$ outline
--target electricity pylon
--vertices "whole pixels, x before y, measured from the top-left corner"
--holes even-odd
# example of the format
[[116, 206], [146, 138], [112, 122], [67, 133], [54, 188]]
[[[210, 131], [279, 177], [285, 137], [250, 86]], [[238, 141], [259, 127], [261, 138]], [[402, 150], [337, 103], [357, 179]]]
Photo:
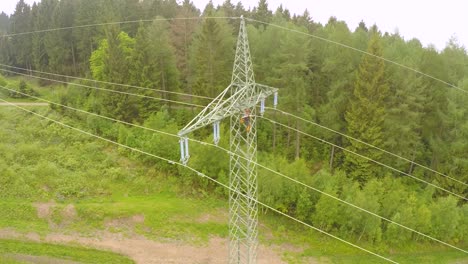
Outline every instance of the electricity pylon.
[[265, 107], [265, 100], [269, 95], [275, 94], [274, 103], [276, 107], [278, 89], [255, 83], [246, 28], [244, 18], [241, 17], [239, 33], [231, 82], [229, 86], [209, 104], [187, 125], [179, 132], [181, 148], [181, 161], [186, 164], [189, 158], [187, 135], [200, 128], [213, 124], [214, 128], [214, 143], [218, 143], [220, 136], [220, 121], [230, 117], [230, 169], [229, 184], [230, 188], [229, 197], [229, 263], [256, 263], [257, 243], [258, 207], [255, 201], [257, 197], [257, 170], [256, 166], [257, 152], [256, 106], [260, 102], [260, 113], [263, 114]]

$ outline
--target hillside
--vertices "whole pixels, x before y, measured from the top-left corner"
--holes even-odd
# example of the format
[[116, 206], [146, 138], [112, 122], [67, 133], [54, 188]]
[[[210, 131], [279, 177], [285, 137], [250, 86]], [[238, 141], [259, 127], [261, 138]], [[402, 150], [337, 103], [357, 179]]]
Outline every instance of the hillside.
[[[2, 157], [0, 161], [1, 177], [1, 211], [9, 213], [0, 215], [0, 238], [16, 240], [0, 240], [7, 246], [0, 253], [1, 261], [28, 260], [28, 256], [47, 256], [52, 259], [70, 259], [84, 263], [103, 263], [110, 253], [85, 251], [81, 253], [67, 245], [77, 245], [111, 251], [125, 255], [137, 263], [194, 263], [198, 262], [223, 263], [227, 253], [227, 204], [221, 192], [210, 194], [203, 186], [195, 187], [185, 184], [183, 179], [163, 171], [149, 161], [143, 162], [131, 153], [26, 113], [12, 106], [1, 106], [0, 148]], [[375, 258], [318, 234], [269, 212], [261, 216], [259, 263], [281, 263], [285, 261], [295, 263], [377, 263]], [[386, 249], [393, 257], [405, 263], [423, 262], [428, 263], [447, 263], [460, 260], [464, 255], [438, 247], [430, 247], [414, 244], [410, 248]], [[22, 105], [26, 108], [61, 122], [79, 126], [79, 122], [60, 114], [46, 106], [26, 106]], [[50, 248], [48, 243], [66, 245], [59, 250]], [[29, 246], [22, 241], [41, 242]], [[37, 89], [46, 94], [48, 89]], [[199, 177], [193, 174], [185, 177]]]
[[334, 16], [325, 25], [313, 21], [313, 14], [292, 15], [281, 6], [273, 13], [265, 0], [249, 10], [228, 0], [216, 7], [211, 2], [201, 11], [190, 1], [160, 0], [44, 0], [31, 5], [19, 0], [13, 15], [0, 14], [0, 75], [0, 204], [7, 213], [0, 217], [5, 250], [0, 253], [7, 261], [59, 261], [62, 256], [73, 262], [152, 262], [215, 262], [226, 258], [228, 244], [230, 257], [239, 261], [255, 255], [257, 236], [260, 243], [259, 260], [264, 262], [373, 263], [380, 261], [408, 263], [447, 263], [464, 261], [468, 252], [468, 194], [468, 51], [454, 38], [450, 39], [443, 50], [423, 46], [418, 39], [405, 40], [398, 32], [382, 32], [377, 25], [369, 26], [362, 22], [354, 30]]

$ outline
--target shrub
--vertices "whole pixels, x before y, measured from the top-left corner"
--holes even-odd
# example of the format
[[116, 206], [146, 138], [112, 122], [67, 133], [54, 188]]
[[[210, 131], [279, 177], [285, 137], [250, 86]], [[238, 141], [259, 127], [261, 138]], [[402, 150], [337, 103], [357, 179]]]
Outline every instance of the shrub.
[[[12, 88], [18, 92], [12, 91], [9, 94], [10, 97], [15, 98], [28, 98], [28, 96], [27, 95], [32, 95], [34, 96], [38, 94], [23, 80], [22, 79], [19, 83], [17, 88]], [[26, 95], [24, 94], [28, 94]]]

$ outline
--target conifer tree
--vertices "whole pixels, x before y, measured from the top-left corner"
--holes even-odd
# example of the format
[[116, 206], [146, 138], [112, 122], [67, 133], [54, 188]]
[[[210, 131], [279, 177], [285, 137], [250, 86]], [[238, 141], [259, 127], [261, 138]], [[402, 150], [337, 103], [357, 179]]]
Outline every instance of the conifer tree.
[[[174, 91], [178, 90], [179, 83], [178, 78], [178, 72], [173, 48], [172, 48], [168, 32], [168, 22], [164, 21], [155, 21], [148, 27], [141, 26], [137, 34], [134, 52], [132, 53], [131, 82], [135, 85], [167, 91]], [[143, 99], [141, 103], [140, 113], [144, 117], [149, 115], [151, 110], [154, 110], [155, 100], [147, 99]], [[159, 93], [155, 94], [150, 92], [149, 95], [169, 99], [177, 99], [172, 97], [167, 93]]]
[[273, 17], [272, 11], [268, 9], [268, 4], [266, 0], [260, 0], [257, 7], [256, 8], [253, 15], [255, 19], [263, 22], [267, 22], [267, 23], [271, 21]]
[[[31, 54], [32, 47], [31, 42], [31, 35], [27, 34], [12, 37], [11, 41], [13, 48], [14, 46], [13, 55], [15, 65], [24, 68], [30, 69], [32, 61]], [[31, 7], [24, 0], [20, 0], [17, 4], [14, 14], [10, 17], [10, 33], [18, 33], [31, 31]]]
[[[89, 72], [89, 59], [92, 53], [98, 46], [99, 42], [104, 36], [104, 27], [83, 27], [81, 28], [76, 28], [72, 31], [74, 40], [74, 44], [78, 71], [82, 74]], [[104, 7], [103, 0], [74, 0], [79, 2], [76, 6], [73, 25], [82, 25], [99, 23], [104, 22], [105, 18], [102, 11]]]
[[[133, 52], [135, 41], [124, 32], [119, 32], [117, 28], [114, 28], [107, 33], [107, 38], [101, 41], [98, 49], [92, 53], [90, 60], [91, 72], [96, 80], [116, 83], [127, 84], [130, 78], [130, 74], [131, 56]], [[131, 121], [137, 117], [138, 113], [137, 108], [136, 99], [126, 94], [116, 93], [102, 92], [101, 96], [102, 100], [103, 112], [119, 119], [127, 121]], [[121, 86], [106, 85], [106, 89], [111, 89], [121, 91], [129, 89]]]
[[[187, 80], [191, 70], [189, 62], [189, 48], [193, 40], [193, 37], [198, 25], [198, 23], [192, 20], [180, 19], [175, 19], [171, 24], [171, 34], [172, 44], [174, 48], [176, 57], [177, 67], [180, 73], [181, 80], [183, 84], [183, 87], [187, 93], [192, 93], [191, 89]], [[200, 15], [200, 11], [196, 8], [190, 0], [185, 0], [180, 7], [177, 12], [176, 18], [198, 17]]]
[[[354, 97], [348, 110], [345, 115], [347, 126], [348, 134], [363, 141], [376, 146], [382, 146], [384, 141], [383, 136], [383, 129], [385, 117], [385, 100], [388, 94], [388, 87], [384, 75], [384, 61], [373, 56], [365, 54], [359, 67], [353, 93]], [[363, 184], [373, 177], [379, 176], [379, 168], [369, 160], [365, 160], [350, 153], [346, 152], [345, 157], [346, 169], [351, 177]], [[351, 141], [347, 149], [377, 160], [382, 156], [381, 152], [355, 141]], [[380, 42], [380, 36], [374, 31], [368, 46], [368, 53], [378, 56], [382, 56], [382, 48]]]
[[[196, 33], [192, 44], [190, 48], [190, 66], [191, 70], [189, 82], [195, 94], [214, 97], [228, 85], [231, 77], [232, 66], [234, 54], [234, 39], [232, 29], [225, 20], [217, 19], [205, 19], [202, 23]], [[215, 15], [212, 4], [208, 4], [204, 14], [206, 16], [211, 16]]]
[[3, 12], [1, 12], [0, 15], [0, 33], [6, 33], [8, 31], [9, 25], [9, 16]]

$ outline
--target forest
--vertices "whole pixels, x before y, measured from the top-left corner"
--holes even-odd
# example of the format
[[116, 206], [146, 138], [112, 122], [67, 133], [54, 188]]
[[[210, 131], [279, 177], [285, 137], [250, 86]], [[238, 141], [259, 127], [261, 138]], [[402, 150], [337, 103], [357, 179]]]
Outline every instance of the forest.
[[[468, 55], [465, 47], [452, 38], [441, 51], [430, 45], [425, 48], [418, 39], [405, 40], [398, 32], [382, 32], [377, 26], [361, 22], [356, 29], [332, 16], [325, 25], [313, 21], [314, 13], [292, 14], [281, 6], [271, 11], [266, 0], [260, 0], [256, 7], [249, 10], [228, 0], [218, 7], [210, 3], [201, 11], [189, 0], [179, 3], [175, 0], [44, 0], [31, 6], [20, 0], [11, 16], [1, 13], [0, 21], [0, 85], [40, 97], [47, 88], [53, 91], [45, 93], [56, 102], [131, 123], [175, 133], [197, 113], [198, 108], [178, 105], [176, 101], [205, 105], [225, 88], [230, 83], [240, 16], [246, 17], [256, 81], [279, 88], [279, 111], [269, 109], [258, 125], [258, 162], [348, 202], [453, 245], [465, 246], [468, 239], [468, 83]], [[357, 242], [395, 246], [413, 242], [430, 243], [427, 238], [394, 225], [259, 168], [259, 199], [279, 210], [333, 234]], [[78, 126], [121, 143], [175, 160], [179, 159], [178, 140], [136, 128], [81, 114], [60, 106], [51, 105], [51, 110], [69, 118]], [[202, 192], [227, 198], [227, 190], [170, 165], [139, 154], [122, 151], [127, 155], [159, 170], [179, 177], [179, 183], [194, 195]], [[206, 146], [194, 145], [190, 165], [226, 184], [229, 176], [229, 155], [219, 150], [213, 150]], [[134, 93], [165, 99], [161, 101], [83, 87], [78, 85], [94, 86], [116, 91]], [[222, 124], [221, 146], [229, 147], [229, 123], [227, 119]], [[196, 132], [197, 139], [212, 141], [211, 129]], [[37, 87], [27, 81], [40, 77]], [[92, 27], [79, 27], [79, 25], [106, 24]], [[7, 97], [19, 96], [2, 90]], [[80, 193], [72, 191], [66, 195], [73, 197]], [[70, 28], [65, 30], [46, 30], [55, 28]], [[29, 76], [17, 81], [17, 76]], [[106, 194], [86, 194], [94, 197]], [[134, 87], [150, 88], [143, 91]]]

